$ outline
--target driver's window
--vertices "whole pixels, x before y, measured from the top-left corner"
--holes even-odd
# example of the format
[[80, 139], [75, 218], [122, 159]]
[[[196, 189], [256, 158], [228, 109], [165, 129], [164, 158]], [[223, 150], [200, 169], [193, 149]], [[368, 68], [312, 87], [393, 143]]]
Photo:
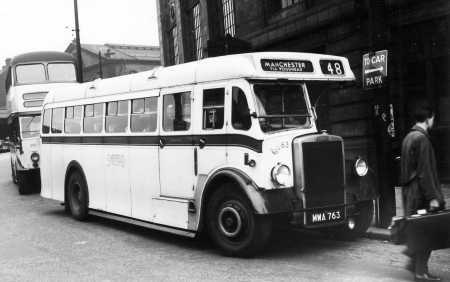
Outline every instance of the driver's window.
[[249, 113], [249, 109], [247, 101], [245, 94], [241, 89], [237, 87], [233, 87], [232, 90], [232, 125], [234, 129], [241, 130], [246, 130], [250, 129], [251, 125], [251, 118]]

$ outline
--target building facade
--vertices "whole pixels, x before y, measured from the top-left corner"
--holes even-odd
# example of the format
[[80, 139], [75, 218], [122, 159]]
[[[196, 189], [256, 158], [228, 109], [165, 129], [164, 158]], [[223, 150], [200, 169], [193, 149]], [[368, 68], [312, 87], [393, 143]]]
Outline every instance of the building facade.
[[[255, 1], [219, 0], [158, 0], [161, 57], [163, 65], [171, 65], [219, 55], [252, 51], [287, 51], [324, 53], [346, 56], [357, 78], [356, 84], [332, 89], [325, 95], [321, 95], [318, 106], [320, 128], [344, 137], [346, 159], [354, 159], [361, 156], [367, 159], [376, 176], [374, 181], [379, 193], [378, 209], [380, 225], [387, 225], [395, 211], [394, 187], [398, 185], [398, 157], [400, 153], [401, 141], [412, 125], [409, 109], [418, 101], [425, 99], [431, 102], [437, 114], [437, 125], [432, 134], [439, 161], [439, 174], [443, 183], [450, 183], [450, 94], [449, 90], [450, 78], [449, 68], [450, 2], [446, 0], [262, 0]], [[379, 50], [388, 50], [388, 79], [380, 89], [364, 90], [362, 84], [362, 55]], [[312, 93], [312, 100], [317, 100], [318, 94]]]
[[[83, 67], [83, 79], [85, 82], [94, 80], [98, 78], [106, 78], [144, 71], [146, 70], [150, 70], [161, 65], [160, 52], [159, 47], [138, 45], [112, 44], [82, 44], [81, 48]], [[76, 57], [76, 48], [73, 42], [66, 48], [65, 52], [69, 53]]]

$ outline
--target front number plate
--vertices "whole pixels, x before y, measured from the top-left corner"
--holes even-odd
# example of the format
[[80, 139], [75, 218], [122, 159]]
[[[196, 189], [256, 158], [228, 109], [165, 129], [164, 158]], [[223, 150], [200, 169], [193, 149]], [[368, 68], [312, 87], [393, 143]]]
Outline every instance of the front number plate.
[[344, 220], [345, 218], [345, 212], [344, 208], [340, 208], [317, 209], [316, 209], [309, 211], [306, 212], [306, 224], [309, 225], [319, 225], [333, 223], [338, 223]]

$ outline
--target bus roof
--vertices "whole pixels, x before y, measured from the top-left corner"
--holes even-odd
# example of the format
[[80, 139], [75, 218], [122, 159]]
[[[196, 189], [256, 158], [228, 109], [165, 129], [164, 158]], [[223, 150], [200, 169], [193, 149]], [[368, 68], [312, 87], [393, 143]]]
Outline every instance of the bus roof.
[[70, 54], [62, 52], [52, 51], [39, 51], [37, 52], [30, 52], [15, 56], [11, 61], [11, 65], [15, 65], [33, 62], [50, 61], [75, 61], [75, 58]]
[[183, 64], [122, 76], [105, 79], [100, 79], [85, 83], [69, 91], [59, 90], [64, 91], [64, 95], [58, 95], [55, 91], [49, 95], [47, 102], [55, 102], [123, 93], [130, 91], [137, 91], [209, 82], [243, 78], [248, 79], [277, 79], [303, 81], [311, 80], [322, 81], [351, 81], [355, 79], [347, 58], [338, 56], [320, 54], [285, 52], [259, 52], [224, 56], [208, 58]]

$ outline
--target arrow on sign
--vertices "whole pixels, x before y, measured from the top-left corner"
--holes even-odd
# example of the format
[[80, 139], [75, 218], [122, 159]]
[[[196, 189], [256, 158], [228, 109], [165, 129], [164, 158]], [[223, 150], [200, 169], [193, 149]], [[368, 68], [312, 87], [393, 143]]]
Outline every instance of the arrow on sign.
[[383, 70], [383, 66], [380, 66], [382, 67], [371, 69], [369, 69], [365, 70], [365, 74], [368, 74], [379, 71], [380, 72], [384, 71]]

